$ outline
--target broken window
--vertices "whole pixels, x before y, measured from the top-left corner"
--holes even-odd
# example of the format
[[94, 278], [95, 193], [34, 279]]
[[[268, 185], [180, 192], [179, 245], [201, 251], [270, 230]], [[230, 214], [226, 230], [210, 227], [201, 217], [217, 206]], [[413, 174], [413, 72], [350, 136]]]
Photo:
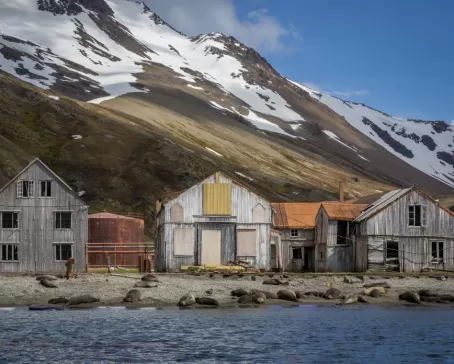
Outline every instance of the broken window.
[[1, 245], [1, 260], [4, 261], [18, 261], [18, 246], [15, 244], [3, 244], [5, 245]]
[[17, 197], [20, 198], [33, 198], [34, 196], [34, 181], [19, 180], [16, 185], [17, 189]]
[[40, 197], [51, 197], [52, 195], [51, 187], [52, 185], [52, 181], [41, 181], [41, 190]]
[[439, 264], [443, 263], [444, 251], [444, 243], [442, 242], [434, 242], [436, 241], [432, 242], [432, 263], [439, 263]]
[[427, 214], [426, 210], [427, 210], [426, 206], [418, 205], [409, 205], [408, 208], [408, 212], [409, 226], [416, 226], [414, 227], [426, 226]]
[[2, 226], [1, 224], [2, 229], [17, 229], [18, 227], [18, 213], [16, 212], [3, 212], [1, 213], [2, 219]]
[[291, 237], [298, 237], [299, 235], [299, 234], [298, 230], [294, 229], [292, 229], [291, 232]]
[[71, 229], [71, 212], [57, 212], [55, 215], [55, 229]]
[[56, 244], [55, 247], [55, 260], [60, 261], [65, 261], [72, 257], [72, 244]]
[[292, 248], [292, 259], [298, 260], [302, 259], [302, 248], [298, 247], [299, 248]]
[[348, 232], [348, 221], [338, 221], [337, 224], [337, 244], [347, 244], [348, 240], [348, 236], [347, 238]]

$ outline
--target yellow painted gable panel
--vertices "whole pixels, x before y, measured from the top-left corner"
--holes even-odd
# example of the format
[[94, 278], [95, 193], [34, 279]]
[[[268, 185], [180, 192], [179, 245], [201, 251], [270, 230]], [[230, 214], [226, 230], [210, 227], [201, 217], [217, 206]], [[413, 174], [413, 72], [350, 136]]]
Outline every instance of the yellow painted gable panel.
[[203, 207], [204, 215], [221, 215], [232, 216], [232, 185], [229, 183], [208, 183], [203, 185]]

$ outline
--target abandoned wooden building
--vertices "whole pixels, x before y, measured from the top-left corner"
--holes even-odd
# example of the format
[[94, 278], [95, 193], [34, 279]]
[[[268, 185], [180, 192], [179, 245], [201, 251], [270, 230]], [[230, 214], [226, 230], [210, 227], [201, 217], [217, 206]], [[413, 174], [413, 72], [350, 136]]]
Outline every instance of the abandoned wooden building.
[[320, 207], [315, 220], [316, 230], [315, 238], [316, 268], [316, 272], [346, 272], [353, 271], [355, 266], [354, 246], [355, 232], [353, 221], [362, 211], [367, 205], [362, 204], [340, 203], [328, 202], [330, 203], [322, 203]]
[[454, 213], [442, 207], [432, 198], [416, 188], [406, 188], [392, 191], [384, 194], [366, 208], [355, 220], [356, 271], [392, 270], [404, 272], [419, 272], [426, 269], [454, 270]]
[[75, 260], [73, 267], [73, 272], [81, 272], [86, 271], [86, 245], [88, 237], [88, 207], [81, 199], [67, 184], [39, 159], [35, 159], [15, 177], [0, 190], [0, 213], [1, 217], [0, 242], [0, 272], [27, 273], [52, 273], [65, 272], [65, 262], [72, 256]]
[[321, 204], [322, 203], [273, 203], [272, 206], [274, 210], [274, 224], [273, 229], [280, 234], [275, 237], [277, 249], [277, 254], [278, 260], [277, 265], [279, 269], [290, 272], [315, 271], [315, 218]]
[[267, 201], [228, 177], [220, 173], [216, 173], [185, 191], [177, 193], [157, 202], [157, 218], [158, 232], [157, 236], [155, 262], [157, 271], [180, 271], [182, 266], [199, 266], [212, 267], [226, 265], [230, 262], [243, 261], [258, 269], [270, 269], [270, 245], [273, 212], [271, 206]]

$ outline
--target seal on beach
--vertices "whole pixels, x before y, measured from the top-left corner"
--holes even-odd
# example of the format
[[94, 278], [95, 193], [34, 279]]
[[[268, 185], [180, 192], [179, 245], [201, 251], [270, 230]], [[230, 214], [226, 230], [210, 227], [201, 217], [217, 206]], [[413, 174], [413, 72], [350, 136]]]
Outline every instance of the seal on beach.
[[278, 298], [284, 300], [288, 301], [292, 301], [297, 302], [297, 298], [295, 293], [289, 290], [287, 290], [283, 289], [285, 290], [280, 290], [277, 292]]
[[213, 289], [211, 288], [207, 290], [204, 292], [208, 295], [212, 295], [213, 293]]
[[276, 293], [272, 292], [255, 289], [251, 289], [250, 293], [252, 296], [257, 293], [263, 293], [267, 299], [278, 299], [278, 295]]
[[329, 299], [329, 300], [333, 299], [337, 299], [341, 298], [341, 293], [339, 289], [335, 288], [329, 288], [325, 293], [323, 296], [325, 299]]
[[256, 281], [256, 276], [254, 275], [252, 275], [251, 278], [252, 281]]
[[422, 289], [417, 292], [419, 294], [420, 298], [425, 297], [434, 297], [438, 296], [438, 294], [426, 289]]
[[419, 304], [421, 303], [420, 296], [415, 292], [409, 291], [407, 291], [399, 295], [399, 299], [407, 301], [407, 302]]
[[65, 304], [69, 302], [70, 301], [66, 298], [61, 296], [61, 297], [50, 299], [48, 301], [49, 304]]
[[324, 292], [316, 291], [307, 291], [309, 292], [305, 292], [304, 295], [307, 296], [322, 297], [326, 294]]
[[[364, 283], [363, 288], [380, 287], [391, 289], [391, 285], [387, 282], [374, 282], [372, 283], [365, 284]], [[371, 277], [370, 277], [371, 279], [373, 278]]]
[[265, 303], [266, 299], [266, 297], [264, 293], [262, 292], [258, 292], [252, 295], [252, 300], [254, 303], [261, 304]]
[[37, 281], [42, 281], [40, 280], [47, 279], [49, 281], [54, 281], [58, 279], [56, 276], [50, 275], [41, 275], [36, 278]]
[[190, 294], [187, 294], [183, 296], [179, 299], [178, 306], [182, 307], [186, 307], [195, 304], [195, 299], [194, 295]]
[[367, 303], [369, 302], [366, 297], [365, 297], [361, 295], [359, 295], [358, 298], [358, 302], [363, 303]]
[[153, 284], [150, 282], [143, 281], [139, 281], [133, 286], [136, 288], [155, 288], [159, 286], [157, 284]]
[[218, 306], [219, 304], [217, 300], [213, 298], [209, 297], [196, 297], [195, 300], [197, 304], [203, 305]]
[[279, 280], [275, 279], [267, 279], [263, 281], [262, 284], [267, 285], [279, 285], [282, 283]]
[[241, 288], [240, 289], [236, 289], [231, 291], [231, 296], [238, 297], [240, 297], [249, 293], [245, 290]]
[[348, 295], [342, 300], [340, 304], [343, 305], [353, 304], [358, 302], [358, 296], [356, 295], [351, 294], [349, 295]]
[[246, 294], [240, 297], [239, 298], [237, 302], [240, 304], [244, 304], [251, 303], [252, 301], [252, 295], [248, 294]]
[[100, 298], [93, 296], [89, 294], [85, 294], [81, 295], [75, 296], [69, 298], [68, 305], [88, 304], [98, 302], [100, 301]]
[[124, 302], [128, 302], [132, 303], [138, 301], [142, 301], [143, 299], [143, 297], [141, 291], [137, 289], [133, 289], [128, 292], [123, 300]]
[[142, 276], [141, 280], [143, 281], [150, 282], [159, 282], [158, 278], [153, 274], [147, 274], [143, 276]]
[[57, 286], [53, 283], [50, 281], [46, 279], [42, 279], [40, 282], [40, 284], [47, 288], [57, 288]]

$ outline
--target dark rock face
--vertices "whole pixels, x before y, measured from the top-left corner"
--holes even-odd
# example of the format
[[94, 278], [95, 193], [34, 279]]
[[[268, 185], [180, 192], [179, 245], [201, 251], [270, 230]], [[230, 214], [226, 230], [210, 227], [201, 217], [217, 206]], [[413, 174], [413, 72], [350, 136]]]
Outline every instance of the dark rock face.
[[114, 11], [110, 8], [104, 0], [37, 0], [38, 10], [51, 12], [55, 15], [63, 15], [74, 16], [79, 14], [84, 11], [83, 8], [84, 7], [97, 13], [100, 13], [112, 16]]
[[434, 140], [430, 136], [426, 135], [423, 135], [421, 138], [421, 143], [427, 147], [430, 151], [434, 151], [437, 146], [437, 145]]
[[454, 167], [454, 152], [449, 153], [444, 151], [440, 152], [437, 152], [437, 158], [449, 164]]

